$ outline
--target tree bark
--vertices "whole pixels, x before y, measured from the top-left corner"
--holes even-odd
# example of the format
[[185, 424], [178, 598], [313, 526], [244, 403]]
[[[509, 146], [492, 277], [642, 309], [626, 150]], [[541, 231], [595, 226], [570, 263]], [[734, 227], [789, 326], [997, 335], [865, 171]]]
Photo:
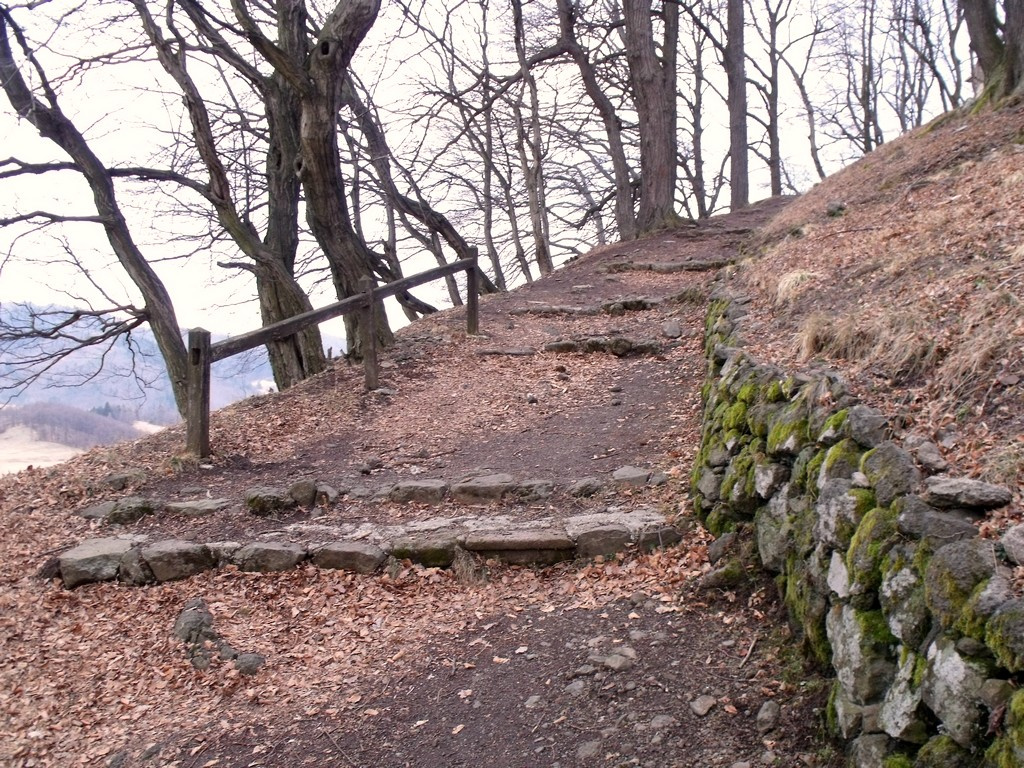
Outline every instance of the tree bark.
[[[338, 160], [337, 120], [343, 86], [348, 67], [357, 48], [374, 22], [380, 7], [379, 0], [341, 0], [329, 14], [307, 60], [305, 85], [301, 92], [300, 154], [296, 167], [305, 193], [307, 221], [328, 262], [337, 296], [342, 299], [359, 293], [359, 279], [375, 273], [375, 258], [353, 229], [344, 198], [345, 186]], [[346, 327], [351, 351], [358, 355], [361, 341], [356, 314], [346, 315]], [[395, 340], [382, 312], [376, 339], [381, 346], [390, 345]]]
[[623, 35], [640, 136], [640, 199], [636, 222], [639, 234], [674, 224], [676, 217], [674, 202], [676, 182], [676, 58], [679, 5], [674, 2], [663, 3], [664, 37], [661, 47], [662, 54], [660, 59], [655, 41], [650, 0], [622, 0], [623, 18]]
[[727, 78], [727, 102], [729, 117], [730, 157], [730, 196], [731, 208], [735, 210], [745, 208], [749, 203], [747, 115], [746, 80], [744, 44], [744, 0], [728, 0], [727, 17], [727, 40], [724, 51], [724, 62]]

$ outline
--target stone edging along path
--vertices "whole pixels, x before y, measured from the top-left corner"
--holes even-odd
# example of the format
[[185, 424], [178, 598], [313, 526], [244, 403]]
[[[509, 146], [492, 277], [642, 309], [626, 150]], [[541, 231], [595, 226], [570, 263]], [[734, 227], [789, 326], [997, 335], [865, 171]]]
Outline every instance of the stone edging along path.
[[[392, 562], [406, 559], [432, 568], [474, 563], [471, 556], [515, 564], [545, 565], [567, 560], [611, 555], [629, 548], [652, 549], [680, 542], [682, 533], [655, 510], [640, 509], [632, 511], [605, 511], [566, 517], [524, 521], [507, 515], [447, 517], [396, 525], [366, 523], [329, 526], [306, 522], [291, 524], [246, 542], [224, 541], [199, 542], [128, 534], [86, 540], [57, 556], [58, 572], [66, 588], [109, 580], [139, 586], [186, 578], [200, 572], [230, 565], [245, 571], [268, 572], [288, 570], [308, 560], [318, 567], [372, 573]], [[396, 501], [439, 502], [445, 498], [473, 502], [496, 500], [509, 495], [539, 499], [551, 495], [553, 484], [542, 481], [517, 483], [508, 475], [496, 474], [472, 478], [451, 486], [440, 480], [411, 480], [380, 491], [381, 497]], [[195, 515], [211, 514], [231, 504], [226, 498], [164, 504], [134, 496], [89, 507], [78, 514], [122, 526], [161, 508]], [[246, 506], [253, 515], [266, 516], [300, 503], [330, 502], [337, 498], [337, 490], [311, 481], [299, 481], [287, 491], [257, 487], [246, 493]], [[624, 486], [656, 485], [664, 482], [663, 475], [625, 466], [611, 475], [614, 482]], [[589, 495], [602, 488], [598, 478], [585, 478], [568, 487], [572, 495]]]

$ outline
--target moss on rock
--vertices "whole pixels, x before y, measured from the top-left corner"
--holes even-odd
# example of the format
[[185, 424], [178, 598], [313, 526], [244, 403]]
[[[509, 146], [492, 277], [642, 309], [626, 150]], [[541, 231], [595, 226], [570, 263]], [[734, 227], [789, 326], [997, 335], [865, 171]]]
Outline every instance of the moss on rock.
[[1002, 735], [993, 742], [985, 753], [984, 768], [1018, 768], [1024, 764], [1024, 690], [1019, 690], [1011, 698], [1007, 705]]
[[726, 409], [723, 415], [722, 422], [724, 428], [728, 430], [745, 428], [746, 424], [747, 406], [744, 401], [737, 401]]
[[[1024, 600], [1014, 599], [1001, 606], [987, 623], [985, 630], [985, 643], [991, 649], [1000, 665], [1012, 672], [1024, 672]], [[1024, 701], [1022, 701], [1020, 726], [1024, 735]]]
[[853, 536], [846, 560], [851, 582], [854, 592], [862, 594], [877, 591], [882, 581], [882, 567], [885, 556], [900, 541], [896, 525], [896, 515], [890, 508], [876, 508], [865, 513]]
[[948, 735], [943, 734], [934, 737], [927, 742], [917, 754], [913, 763], [913, 768], [976, 768], [979, 764], [978, 758], [962, 747]]
[[856, 442], [849, 438], [845, 438], [829, 448], [825, 455], [818, 474], [814, 479], [850, 478], [859, 468], [862, 455], [862, 449]]
[[773, 455], [778, 454], [797, 455], [804, 446], [809, 442], [807, 413], [804, 404], [798, 400], [788, 404], [778, 411], [770, 424], [767, 441], [768, 452]]
[[928, 608], [946, 629], [953, 628], [960, 620], [976, 587], [984, 581], [992, 577], [995, 571], [995, 555], [992, 543], [977, 539], [954, 542], [942, 548], [930, 559], [925, 576], [925, 594]]

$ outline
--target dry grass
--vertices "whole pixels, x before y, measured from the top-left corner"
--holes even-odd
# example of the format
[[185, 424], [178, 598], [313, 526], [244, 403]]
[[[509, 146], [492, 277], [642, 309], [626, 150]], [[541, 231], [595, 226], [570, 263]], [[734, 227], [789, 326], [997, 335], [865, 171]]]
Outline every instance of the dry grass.
[[[760, 257], [742, 271], [739, 278], [754, 297], [759, 325], [755, 344], [764, 356], [793, 364], [821, 359], [844, 370], [858, 394], [885, 408], [896, 402], [916, 404], [898, 415], [924, 433], [953, 425], [963, 452], [962, 468], [980, 474], [990, 465], [1002, 474], [1021, 457], [1015, 442], [1024, 428], [1024, 267], [1024, 106], [1018, 105], [977, 115], [954, 114], [885, 146], [827, 180], [783, 210], [760, 234]], [[828, 217], [827, 207], [838, 199], [847, 206], [843, 217]]]

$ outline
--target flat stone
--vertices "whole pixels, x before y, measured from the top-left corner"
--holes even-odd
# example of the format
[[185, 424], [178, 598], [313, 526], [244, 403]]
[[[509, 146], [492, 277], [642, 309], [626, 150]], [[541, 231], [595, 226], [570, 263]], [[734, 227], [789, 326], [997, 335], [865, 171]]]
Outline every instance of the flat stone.
[[598, 740], [594, 740], [585, 742], [578, 747], [576, 751], [576, 755], [578, 760], [586, 762], [595, 760], [600, 757], [602, 741]]
[[662, 333], [666, 338], [673, 339], [681, 338], [682, 334], [682, 329], [680, 321], [677, 319], [670, 319], [663, 324], [662, 329]]
[[165, 540], [156, 542], [142, 549], [142, 556], [158, 582], [163, 582], [182, 579], [213, 568], [216, 564], [214, 557], [205, 544], [182, 540]]
[[108, 474], [103, 480], [104, 484], [113, 490], [120, 491], [132, 486], [138, 486], [144, 484], [147, 479], [146, 473], [142, 470], [137, 469]]
[[118, 502], [114, 500], [104, 502], [81, 509], [76, 512], [77, 515], [86, 519], [105, 520], [110, 513], [116, 508]]
[[251, 513], [259, 517], [266, 517], [280, 511], [294, 507], [297, 503], [282, 489], [266, 487], [256, 487], [247, 491], [245, 495], [245, 504]]
[[375, 572], [383, 562], [386, 556], [385, 552], [380, 548], [370, 543], [351, 541], [335, 541], [327, 544], [315, 551], [312, 557], [312, 563], [321, 568], [338, 569], [366, 574]]
[[554, 490], [554, 484], [551, 480], [537, 479], [535, 480], [529, 480], [516, 484], [511, 490], [512, 494], [526, 501], [535, 501], [547, 499], [551, 496]]
[[485, 554], [496, 551], [537, 550], [573, 550], [575, 546], [574, 542], [562, 528], [537, 528], [539, 529], [477, 531], [467, 534], [461, 543], [465, 549]]
[[682, 533], [672, 525], [662, 523], [645, 525], [636, 536], [636, 540], [638, 548], [645, 551], [673, 546], [682, 540]]
[[715, 697], [706, 694], [698, 697], [689, 703], [690, 708], [693, 713], [699, 717], [705, 717], [717, 703]]
[[165, 511], [172, 513], [177, 513], [192, 517], [204, 517], [221, 511], [227, 508], [231, 505], [231, 500], [221, 498], [219, 499], [206, 499], [178, 502], [170, 502], [164, 505]]
[[612, 478], [614, 482], [621, 486], [630, 487], [641, 487], [646, 485], [651, 474], [649, 470], [647, 470], [632, 466], [625, 466], [615, 470], [612, 474]]
[[665, 714], [660, 714], [652, 717], [648, 727], [653, 731], [664, 730], [675, 727], [678, 721], [673, 716]]
[[111, 524], [124, 525], [136, 522], [146, 515], [155, 512], [158, 505], [153, 500], [140, 497], [130, 496], [117, 501], [114, 507], [106, 516], [106, 522]]
[[631, 532], [625, 525], [605, 525], [582, 531], [577, 537], [576, 542], [577, 555], [580, 557], [589, 558], [601, 555], [611, 555], [626, 549], [631, 542]]
[[603, 490], [603, 485], [599, 479], [595, 477], [587, 477], [576, 481], [569, 486], [568, 493], [574, 497], [589, 497], [595, 495]]
[[267, 541], [268, 542], [253, 542], [244, 546], [235, 553], [234, 559], [240, 570], [256, 572], [269, 572], [284, 571], [293, 568], [307, 557], [307, 550], [300, 545], [291, 543]]
[[514, 481], [511, 475], [499, 473], [472, 478], [472, 479], [452, 485], [450, 490], [452, 497], [461, 502], [470, 503], [498, 500], [512, 489]]
[[132, 548], [133, 544], [130, 540], [112, 538], [88, 539], [72, 549], [61, 554], [58, 558], [62, 580], [66, 588], [71, 589], [81, 584], [112, 580], [116, 578], [122, 557]]
[[937, 548], [959, 540], [975, 537], [978, 533], [972, 517], [963, 511], [940, 510], [928, 504], [921, 497], [911, 495], [898, 499], [893, 506], [897, 513], [897, 527], [900, 533], [928, 542], [932, 547]]
[[424, 479], [422, 480], [409, 480], [400, 482], [391, 489], [388, 495], [390, 500], [399, 503], [409, 502], [426, 503], [438, 503], [442, 501], [447, 493], [449, 486], [444, 480], [436, 479]]
[[966, 507], [986, 510], [1006, 506], [1012, 499], [1012, 494], [1007, 488], [976, 480], [963, 478], [929, 477], [925, 482], [924, 500], [933, 506], [943, 508], [961, 508]]
[[430, 567], [447, 567], [451, 565], [455, 556], [459, 533], [452, 531], [439, 531], [400, 537], [392, 542], [390, 554], [395, 558], [404, 559]]

